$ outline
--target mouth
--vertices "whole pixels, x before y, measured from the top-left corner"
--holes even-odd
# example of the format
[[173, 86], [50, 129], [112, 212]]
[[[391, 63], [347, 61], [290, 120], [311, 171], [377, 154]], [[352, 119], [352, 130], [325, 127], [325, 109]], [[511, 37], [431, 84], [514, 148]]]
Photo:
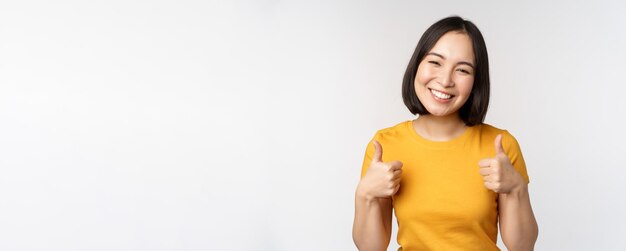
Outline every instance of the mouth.
[[430, 92], [432, 93], [434, 97], [440, 100], [444, 101], [452, 99], [452, 98], [456, 96], [453, 95], [429, 88]]

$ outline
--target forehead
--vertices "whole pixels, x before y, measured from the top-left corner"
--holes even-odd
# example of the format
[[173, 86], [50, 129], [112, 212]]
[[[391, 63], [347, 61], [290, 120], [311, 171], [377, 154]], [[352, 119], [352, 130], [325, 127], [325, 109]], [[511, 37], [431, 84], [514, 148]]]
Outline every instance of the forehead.
[[473, 49], [472, 42], [470, 38], [466, 33], [457, 31], [451, 31], [443, 35], [437, 42], [429, 52], [434, 52], [444, 56], [447, 60], [460, 61], [468, 61], [474, 63], [474, 54]]

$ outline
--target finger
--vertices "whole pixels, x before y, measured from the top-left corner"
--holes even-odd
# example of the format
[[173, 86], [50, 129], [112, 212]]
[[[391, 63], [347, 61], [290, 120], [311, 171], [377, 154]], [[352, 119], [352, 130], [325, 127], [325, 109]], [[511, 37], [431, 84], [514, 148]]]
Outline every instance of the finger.
[[497, 188], [496, 184], [492, 182], [485, 181], [484, 184], [484, 185], [486, 188], [495, 192]]
[[372, 158], [372, 163], [377, 162], [382, 162], [382, 147], [378, 141], [376, 140], [373, 141], [374, 149], [374, 154]]
[[493, 159], [494, 158], [485, 158], [487, 159], [483, 159], [479, 161], [478, 165], [481, 167], [488, 167], [492, 165]]
[[505, 152], [502, 146], [502, 135], [500, 134], [498, 134], [495, 139], [494, 143], [496, 154], [505, 154]]
[[401, 176], [402, 172], [401, 168], [400, 170], [397, 170], [393, 171], [393, 173], [392, 180], [399, 179]]
[[391, 183], [394, 185], [392, 186], [396, 186], [400, 184], [401, 183], [401, 179], [399, 176], [398, 178], [391, 180]]
[[390, 169], [388, 169], [394, 171], [397, 170], [401, 170], [401, 169], [403, 165], [403, 163], [399, 161], [392, 161], [388, 163], [390, 165]]
[[500, 182], [500, 180], [498, 175], [486, 175], [488, 176], [484, 176], [483, 179], [484, 181], [494, 183]]
[[395, 186], [394, 186], [393, 190], [393, 194], [395, 195], [399, 189], [400, 188], [400, 184], [399, 183]]
[[485, 176], [495, 173], [495, 170], [494, 169], [489, 167], [484, 167], [486, 168], [480, 168], [479, 173], [483, 176]]

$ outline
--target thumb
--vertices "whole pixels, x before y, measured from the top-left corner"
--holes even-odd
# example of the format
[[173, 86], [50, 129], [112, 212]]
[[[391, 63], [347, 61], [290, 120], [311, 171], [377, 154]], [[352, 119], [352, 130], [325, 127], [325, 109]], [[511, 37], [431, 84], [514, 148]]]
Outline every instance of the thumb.
[[378, 141], [374, 140], [373, 142], [375, 150], [374, 149], [374, 154], [372, 158], [372, 162], [382, 162], [382, 147]]
[[494, 141], [496, 155], [499, 154], [505, 154], [505, 152], [502, 146], [502, 135], [500, 134], [498, 134], [495, 139], [495, 143]]

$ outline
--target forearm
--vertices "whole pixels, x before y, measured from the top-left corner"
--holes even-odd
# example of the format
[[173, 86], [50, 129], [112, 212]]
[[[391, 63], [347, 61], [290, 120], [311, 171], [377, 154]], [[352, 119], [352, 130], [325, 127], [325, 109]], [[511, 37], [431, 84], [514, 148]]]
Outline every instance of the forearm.
[[527, 185], [525, 184], [507, 194], [499, 194], [499, 209], [500, 227], [502, 239], [508, 250], [512, 251], [525, 250], [533, 250], [538, 234], [538, 227], [531, 205]]
[[375, 250], [375, 251], [386, 250], [390, 240], [390, 230], [387, 230], [384, 224], [381, 206], [377, 198], [369, 198], [357, 190], [355, 197], [355, 217], [353, 227], [353, 240], [360, 251]]

